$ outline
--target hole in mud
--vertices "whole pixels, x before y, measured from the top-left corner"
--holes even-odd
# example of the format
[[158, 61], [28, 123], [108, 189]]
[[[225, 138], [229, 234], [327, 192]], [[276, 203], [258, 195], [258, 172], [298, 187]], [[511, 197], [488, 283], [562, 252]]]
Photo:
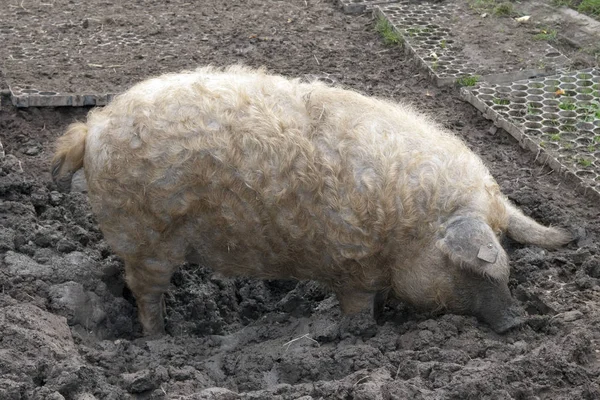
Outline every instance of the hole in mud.
[[586, 146], [594, 144], [593, 140], [589, 138], [584, 137], [580, 137], [576, 139], [576, 143], [581, 146]]
[[541, 123], [545, 126], [555, 127], [559, 125], [559, 123], [555, 120], [545, 120]]
[[559, 80], [549, 79], [547, 80], [545, 80], [544, 83], [548, 87], [553, 88], [557, 86], [561, 83]]
[[535, 95], [540, 95], [544, 94], [544, 90], [540, 89], [532, 88], [534, 89], [528, 89], [527, 92], [528, 94]]
[[593, 179], [596, 175], [596, 173], [592, 171], [591, 171], [580, 170], [575, 173], [578, 177], [586, 179]]
[[542, 132], [538, 129], [526, 129], [525, 132], [526, 135], [535, 136], [541, 136], [542, 134]]
[[577, 78], [585, 80], [588, 80], [593, 78], [593, 75], [586, 73], [581, 73], [576, 75]]
[[585, 87], [580, 87], [576, 89], [576, 92], [583, 94], [588, 94], [593, 92], [593, 88]]
[[550, 99], [544, 99], [542, 103], [547, 106], [552, 106], [552, 107], [560, 105], [558, 100]]
[[543, 119], [541, 116], [533, 114], [529, 113], [531, 114], [526, 115], [525, 118], [527, 120], [533, 122], [538, 122], [542, 120]]
[[525, 125], [527, 128], [534, 129], [538, 129], [542, 128], [542, 124], [537, 122], [526, 122]]
[[564, 110], [559, 112], [560, 117], [565, 118], [573, 118], [577, 117], [577, 113], [574, 111], [566, 110]]
[[564, 77], [560, 77], [560, 81], [564, 83], [572, 83], [577, 81], [577, 79], [573, 77], [565, 76]]
[[[582, 101], [590, 101], [594, 99], [594, 96], [586, 94], [579, 94], [575, 96], [576, 99]], [[589, 104], [591, 103], [586, 103]]]
[[[576, 127], [579, 132], [580, 135], [584, 135], [584, 132], [589, 132], [594, 128], [593, 124], [586, 122], [577, 122]], [[584, 140], [588, 140], [585, 137], [581, 139]]]
[[551, 127], [544, 127], [543, 129], [542, 127], [542, 132], [546, 135], [551, 136], [559, 134], [560, 132], [557, 128]]
[[558, 115], [557, 113], [561, 110], [557, 107], [543, 107], [542, 110], [544, 113], [551, 114], [556, 114], [556, 115], [558, 119]]
[[541, 96], [535, 95], [529, 95], [525, 98], [531, 102], [541, 102], [545, 99]]
[[550, 52], [545, 55], [545, 57], [549, 58], [553, 58], [560, 57], [561, 55], [561, 53], [555, 52]]
[[593, 86], [593, 82], [588, 80], [583, 80], [585, 81], [579, 81], [576, 83], [580, 86], [585, 87], [589, 87]]

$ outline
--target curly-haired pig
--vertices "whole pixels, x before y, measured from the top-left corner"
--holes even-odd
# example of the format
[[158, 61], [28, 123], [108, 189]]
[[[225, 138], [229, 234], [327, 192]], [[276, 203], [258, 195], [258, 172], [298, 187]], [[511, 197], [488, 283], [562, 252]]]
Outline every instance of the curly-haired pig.
[[58, 141], [52, 168], [53, 179], [61, 189], [67, 189], [73, 172], [84, 167], [90, 202], [106, 240], [125, 263], [127, 284], [134, 294], [145, 334], [163, 333], [163, 297], [175, 269], [186, 260], [198, 260], [225, 275], [321, 281], [335, 293], [345, 315], [371, 308], [375, 299], [387, 293], [419, 307], [475, 315], [501, 333], [523, 322], [518, 306], [513, 305], [508, 287], [509, 261], [498, 239], [503, 233], [520, 242], [554, 249], [572, 240], [566, 231], [539, 225], [508, 202], [484, 164], [462, 141], [411, 107], [314, 82], [308, 83], [237, 66], [221, 69], [209, 67], [148, 79], [115, 98], [108, 106], [90, 111], [86, 123], [74, 123]]

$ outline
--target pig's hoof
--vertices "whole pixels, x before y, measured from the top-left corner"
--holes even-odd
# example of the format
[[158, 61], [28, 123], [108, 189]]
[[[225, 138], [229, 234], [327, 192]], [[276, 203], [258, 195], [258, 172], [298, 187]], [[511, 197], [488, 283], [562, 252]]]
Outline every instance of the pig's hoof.
[[524, 318], [518, 317], [508, 319], [499, 321], [495, 323], [490, 324], [492, 328], [495, 332], [499, 334], [503, 334], [507, 332], [512, 329], [517, 328], [523, 325], [526, 321]]
[[376, 322], [370, 312], [365, 311], [356, 314], [343, 316], [338, 325], [339, 329], [339, 336], [341, 340], [349, 337], [356, 336], [366, 339], [373, 337], [377, 334], [378, 327]]

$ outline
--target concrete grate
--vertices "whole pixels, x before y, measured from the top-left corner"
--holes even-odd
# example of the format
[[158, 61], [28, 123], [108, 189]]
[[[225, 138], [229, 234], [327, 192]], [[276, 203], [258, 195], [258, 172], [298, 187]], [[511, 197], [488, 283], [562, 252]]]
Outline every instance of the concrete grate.
[[520, 142], [521, 146], [538, 154], [538, 160], [547, 164], [564, 176], [578, 184], [583, 191], [596, 199], [600, 199], [600, 68], [566, 72], [552, 76], [514, 82], [500, 85], [483, 82], [474, 87], [461, 89], [461, 96], [481, 111], [498, 126], [506, 130]]
[[338, 4], [342, 7], [343, 12], [347, 14], [359, 14], [368, 11], [372, 10], [374, 6], [385, 4], [395, 3], [400, 0], [338, 0]]
[[97, 93], [85, 94], [64, 93], [48, 91], [41, 91], [31, 88], [23, 89], [17, 86], [10, 87], [12, 105], [20, 108], [31, 107], [46, 107], [69, 106], [77, 107], [84, 106], [103, 106], [109, 103], [115, 95], [114, 93], [96, 94]]
[[375, 16], [385, 18], [404, 39], [406, 51], [411, 54], [426, 71], [434, 82], [439, 86], [454, 84], [458, 78], [469, 76], [478, 76], [489, 83], [499, 83], [555, 74], [558, 69], [570, 64], [570, 60], [556, 49], [547, 43], [535, 42], [521, 55], [522, 65], [507, 64], [501, 56], [493, 60], [480, 57], [475, 41], [459, 41], [454, 31], [459, 29], [462, 24], [470, 24], [469, 20], [454, 14], [454, 3], [446, 2], [442, 4], [423, 2], [416, 4], [405, 0], [398, 3], [376, 6], [374, 10]]

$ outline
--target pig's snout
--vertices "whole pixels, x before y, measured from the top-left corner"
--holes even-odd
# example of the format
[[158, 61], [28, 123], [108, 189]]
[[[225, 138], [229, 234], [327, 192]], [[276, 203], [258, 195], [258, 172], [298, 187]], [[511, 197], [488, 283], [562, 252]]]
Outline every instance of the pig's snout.
[[472, 298], [471, 311], [476, 317], [489, 325], [497, 333], [501, 334], [521, 325], [526, 321], [525, 312], [521, 307], [514, 303], [509, 290], [507, 284], [503, 282], [488, 281], [476, 288], [476, 292]]
[[499, 310], [494, 313], [484, 313], [480, 318], [485, 322], [497, 333], [501, 334], [506, 332], [513, 328], [521, 326], [525, 321], [524, 312], [518, 306], [513, 306], [507, 309]]

